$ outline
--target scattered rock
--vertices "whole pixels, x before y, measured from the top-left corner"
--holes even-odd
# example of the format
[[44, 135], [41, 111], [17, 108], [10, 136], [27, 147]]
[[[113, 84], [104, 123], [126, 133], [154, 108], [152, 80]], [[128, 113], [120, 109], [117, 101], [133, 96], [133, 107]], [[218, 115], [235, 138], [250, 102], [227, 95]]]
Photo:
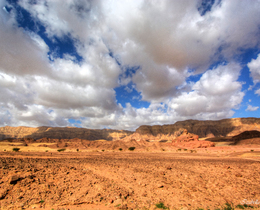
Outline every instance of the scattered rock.
[[14, 185], [21, 179], [19, 175], [14, 175], [10, 177], [9, 183]]

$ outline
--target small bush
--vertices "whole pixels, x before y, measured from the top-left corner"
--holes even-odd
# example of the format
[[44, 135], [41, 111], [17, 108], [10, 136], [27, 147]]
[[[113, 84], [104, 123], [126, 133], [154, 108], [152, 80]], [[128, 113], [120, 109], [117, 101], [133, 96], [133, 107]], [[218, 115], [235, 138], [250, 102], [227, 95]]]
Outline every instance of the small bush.
[[181, 151], [181, 149], [176, 150], [179, 151]]
[[13, 148], [12, 150], [16, 152], [17, 152], [21, 149], [19, 148]]
[[44, 203], [44, 200], [40, 200], [40, 203]]
[[169, 208], [165, 206], [161, 201], [160, 203], [156, 204], [156, 207], [162, 209], [169, 209]]
[[120, 148], [118, 149], [121, 151], [124, 149]]
[[184, 151], [187, 151], [187, 149], [184, 149]]
[[251, 150], [251, 152], [254, 152], [254, 150]]
[[234, 210], [234, 209], [231, 204], [227, 203], [226, 203], [223, 209], [224, 210]]
[[244, 204], [243, 206], [246, 208], [254, 208], [254, 207], [250, 205]]
[[237, 207], [235, 208], [244, 209], [244, 206], [239, 204], [240, 205], [235, 206]]
[[165, 151], [165, 149], [163, 148], [161, 148], [161, 151]]
[[131, 151], [135, 150], [135, 147], [130, 147], [127, 149]]
[[48, 152], [48, 150], [45, 150], [45, 152]]
[[62, 152], [66, 150], [67, 149], [63, 148], [61, 149], [56, 150], [59, 152]]
[[103, 148], [102, 152], [106, 151], [104, 150]]
[[79, 152], [79, 149], [76, 149], [77, 152]]

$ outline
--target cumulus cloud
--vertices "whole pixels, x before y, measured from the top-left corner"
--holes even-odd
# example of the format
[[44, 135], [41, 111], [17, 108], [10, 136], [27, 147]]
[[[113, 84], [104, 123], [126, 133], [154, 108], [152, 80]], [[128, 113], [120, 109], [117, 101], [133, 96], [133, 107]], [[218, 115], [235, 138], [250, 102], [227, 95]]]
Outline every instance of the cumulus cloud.
[[259, 17], [258, 10], [260, 6], [259, 2], [251, 1], [249, 5], [247, 2], [216, 1], [211, 10], [202, 17], [197, 8], [200, 1], [128, 1], [125, 8], [126, 2], [113, 1], [103, 7], [108, 15], [106, 20], [108, 25], [111, 25], [115, 33], [109, 41], [110, 46], [120, 58], [122, 63], [127, 65], [136, 64], [141, 66], [140, 70], [134, 75], [133, 80], [136, 85], [137, 90], [141, 92], [144, 100], [152, 101], [175, 95], [176, 90], [176, 86], [180, 86], [185, 82], [186, 78], [192, 74], [202, 73], [206, 71], [211, 63], [224, 56], [228, 59], [232, 59], [235, 54], [239, 54], [241, 49], [252, 47], [259, 45], [259, 40], [258, 38], [259, 30], [258, 26], [260, 21], [255, 17]]
[[248, 111], [254, 111], [258, 110], [259, 107], [257, 106], [248, 105], [247, 109], [245, 110]]
[[[253, 81], [255, 85], [260, 82], [260, 54], [257, 55], [259, 56], [255, 59], [252, 59], [250, 63], [247, 64], [249, 65], [247, 65], [249, 69], [251, 74], [250, 74], [253, 79]], [[260, 89], [259, 89], [255, 91], [255, 94], [260, 95]]]
[[[142, 124], [156, 124], [173, 123], [177, 120], [192, 119], [218, 119], [230, 117], [234, 114], [234, 109], [238, 108], [243, 99], [242, 84], [239, 80], [241, 67], [235, 60], [242, 50], [250, 48], [259, 47], [260, 3], [252, 0], [248, 2], [227, 0], [217, 1], [212, 5], [211, 10], [202, 15], [199, 8], [202, 0], [192, 0], [182, 1], [176, 0], [134, 1], [130, 0], [122, 1], [95, 1], [71, 0], [63, 1], [55, 0], [35, 1], [26, 0], [18, 2], [19, 6], [29, 13], [34, 23], [39, 24], [44, 28], [45, 38], [40, 35], [37, 26], [34, 31], [25, 30], [18, 24], [17, 19], [19, 14], [13, 4], [1, 0], [0, 21], [0, 85], [1, 125], [25, 125], [36, 126], [41, 125], [64, 126], [71, 125], [69, 119], [80, 120], [82, 126], [94, 128], [100, 128], [104, 127], [133, 129]], [[137, 99], [149, 102], [149, 107], [136, 107], [129, 103], [124, 107], [117, 103], [115, 87], [124, 86], [127, 93], [138, 92], [142, 97]], [[61, 56], [55, 54], [50, 47], [50, 42], [54, 42], [70, 39], [76, 49], [75, 54], [83, 58], [79, 62], [75, 56], [68, 53]], [[257, 59], [250, 62], [248, 66], [255, 84], [260, 81], [260, 54]], [[217, 66], [219, 59], [226, 62]], [[130, 72], [131, 67], [136, 67], [136, 71]], [[255, 90], [256, 94], [260, 95], [260, 90]], [[131, 90], [127, 85], [131, 84]]]
[[260, 96], [260, 89], [259, 89], [255, 91], [255, 95], [256, 94]]
[[18, 28], [15, 19], [15, 14], [9, 14], [3, 9], [4, 5], [2, 1], [1, 5], [0, 18], [0, 38], [0, 70], [5, 73], [9, 74], [24, 75], [38, 74], [42, 75], [43, 74], [47, 75], [50, 70], [50, 66], [48, 62], [48, 58], [47, 54], [48, 50], [48, 47], [45, 43], [39, 36], [34, 33], [27, 33], [20, 28]]
[[[170, 101], [169, 106], [179, 114], [183, 116], [191, 117], [194, 116], [204, 116], [208, 113], [216, 113], [216, 118], [229, 117], [234, 113], [230, 110], [237, 107], [241, 102], [243, 98], [244, 94], [241, 90], [242, 85], [237, 81], [241, 67], [237, 64], [231, 63], [227, 65], [221, 65], [214, 69], [208, 71], [203, 74], [199, 81], [194, 84], [191, 92], [184, 92], [179, 96], [174, 98]], [[220, 112], [223, 114], [224, 110], [227, 116], [217, 116], [217, 113]]]
[[251, 59], [253, 60], [247, 65], [250, 70], [251, 74], [251, 76], [253, 79], [254, 83], [256, 83], [260, 82], [260, 54], [257, 55], [259, 56], [255, 59]]

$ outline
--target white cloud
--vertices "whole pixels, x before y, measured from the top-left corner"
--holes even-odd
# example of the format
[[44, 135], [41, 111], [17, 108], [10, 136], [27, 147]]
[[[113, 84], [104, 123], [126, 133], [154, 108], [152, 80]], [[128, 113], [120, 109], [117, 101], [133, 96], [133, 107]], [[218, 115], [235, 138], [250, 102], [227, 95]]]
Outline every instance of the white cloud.
[[258, 110], [259, 107], [257, 106], [248, 105], [247, 109], [245, 110], [248, 111], [254, 111]]
[[7, 16], [6, 12], [3, 9], [3, 4], [0, 11], [0, 38], [0, 70], [7, 74], [15, 74], [19, 75], [34, 74], [42, 75], [43, 74], [47, 75], [49, 73], [50, 69], [47, 56], [48, 48], [46, 44], [42, 41], [40, 37], [32, 33], [27, 33], [25, 32], [15, 24], [14, 15]]
[[260, 89], [259, 89], [255, 91], [255, 95], [256, 94], [260, 96]]
[[240, 68], [237, 64], [232, 63], [227, 65], [221, 65], [216, 68], [212, 70], [209, 70], [203, 74], [199, 81], [194, 84], [191, 92], [183, 92], [180, 96], [173, 98], [169, 104], [169, 106], [182, 116], [192, 117], [201, 115], [204, 116], [203, 112], [204, 113], [216, 113], [224, 111], [227, 113], [228, 117], [230, 117], [230, 110], [236, 108], [241, 102], [243, 98], [244, 94], [241, 90], [242, 85], [236, 81], [238, 79]]
[[251, 77], [252, 77], [255, 84], [259, 82], [260, 82], [260, 54], [257, 55], [259, 56], [255, 59], [252, 59], [250, 63], [247, 64], [249, 65], [247, 65], [251, 73]]
[[[189, 69], [195, 70], [193, 74], [205, 72], [210, 64], [210, 63], [222, 56], [231, 59], [234, 54], [239, 54], [241, 49], [252, 47], [259, 45], [259, 30], [258, 26], [260, 22], [256, 17], [260, 17], [259, 10], [260, 6], [259, 2], [251, 1], [250, 3], [239, 1], [223, 1], [219, 4], [216, 2], [211, 11], [204, 16], [200, 16], [197, 7], [199, 1], [129, 1], [128, 2], [114, 1], [104, 4], [105, 12], [107, 14], [106, 23], [114, 29], [114, 34], [108, 40], [111, 47], [119, 57], [122, 63], [128, 65], [139, 64], [142, 68], [132, 77], [138, 91], [141, 92], [144, 100], [153, 101], [159, 101], [166, 97], [172, 97], [176, 92], [176, 86], [181, 86], [190, 74]], [[170, 69], [176, 71], [172, 75]]]
[[[42, 125], [65, 126], [70, 124], [68, 119], [82, 120], [82, 126], [97, 128], [105, 127], [133, 129], [142, 124], [156, 124], [173, 123], [177, 120], [183, 120], [188, 118], [201, 119], [217, 119], [231, 117], [240, 104], [244, 95], [241, 89], [243, 84], [238, 81], [241, 67], [233, 61], [233, 57], [239, 54], [242, 49], [259, 47], [260, 1], [240, 1], [222, 0], [220, 4], [215, 3], [210, 11], [202, 17], [197, 8], [200, 1], [189, 0], [185, 1], [171, 0], [159, 1], [132, 0], [120, 1], [94, 1], [72, 0], [62, 1], [56, 0], [36, 1], [33, 5], [30, 0], [19, 1], [19, 5], [28, 11], [35, 21], [39, 21], [45, 28], [48, 38], [54, 42], [56, 38], [63, 39], [69, 37], [74, 42], [77, 53], [84, 59], [79, 63], [75, 62], [75, 57], [65, 54], [63, 58], [54, 57], [51, 63], [48, 58], [49, 48], [42, 38], [35, 33], [24, 30], [17, 25], [15, 7], [9, 12], [5, 9], [0, 10], [0, 103], [1, 107], [0, 118], [1, 125]], [[116, 93], [113, 89], [120, 85], [126, 85], [132, 82], [136, 91], [141, 93], [142, 99], [152, 103], [148, 108], [138, 108], [127, 104], [125, 108], [116, 103]], [[254, 83], [260, 82], [260, 54], [257, 59], [252, 61], [248, 64]], [[214, 69], [208, 69], [211, 64], [217, 62], [220, 57], [227, 61], [227, 65], [220, 65]], [[127, 74], [127, 67], [140, 67], [135, 73]], [[190, 76], [197, 76], [198, 81], [189, 82]], [[1, 9], [9, 3], [0, 1]], [[255, 90], [256, 94], [260, 95], [260, 90]], [[113, 58], [109, 55], [113, 51]]]

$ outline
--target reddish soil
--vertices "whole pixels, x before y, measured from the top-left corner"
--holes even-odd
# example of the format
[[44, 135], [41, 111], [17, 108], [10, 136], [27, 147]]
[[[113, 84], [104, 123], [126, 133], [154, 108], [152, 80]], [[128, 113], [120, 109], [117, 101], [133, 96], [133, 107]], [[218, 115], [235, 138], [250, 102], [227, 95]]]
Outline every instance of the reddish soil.
[[252, 203], [260, 199], [260, 151], [259, 147], [246, 149], [234, 146], [229, 150], [219, 147], [207, 149], [198, 149], [196, 153], [189, 153], [183, 150], [179, 152], [117, 152], [47, 152], [0, 152], [0, 209], [46, 209], [50, 210], [97, 209], [103, 210], [108, 209], [156, 209], [155, 205], [161, 202], [170, 209], [213, 209], [222, 208], [225, 203], [237, 205], [247, 201], [256, 209], [260, 206]]

